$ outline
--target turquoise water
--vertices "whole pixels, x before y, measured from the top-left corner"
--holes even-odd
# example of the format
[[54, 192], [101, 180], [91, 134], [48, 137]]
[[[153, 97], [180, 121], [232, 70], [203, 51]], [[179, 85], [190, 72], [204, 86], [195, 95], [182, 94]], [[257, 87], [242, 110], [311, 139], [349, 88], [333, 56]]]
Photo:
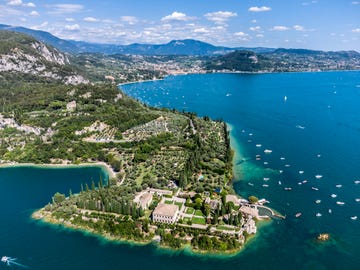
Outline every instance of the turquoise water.
[[[33, 221], [30, 216], [33, 211], [47, 203], [56, 191], [68, 193], [70, 188], [74, 193], [79, 191], [81, 183], [97, 181], [102, 171], [98, 168], [58, 169], [15, 168], [0, 168], [0, 256], [10, 256], [33, 269], [230, 269], [358, 269], [360, 265], [359, 251], [360, 247], [360, 203], [354, 200], [360, 197], [360, 186], [353, 183], [360, 178], [359, 164], [360, 134], [360, 72], [331, 72], [318, 73], [264, 74], [260, 75], [240, 74], [223, 74], [193, 75], [170, 77], [163, 81], [150, 82], [123, 86], [125, 92], [149, 104], [193, 111], [199, 114], [223, 119], [232, 125], [233, 146], [241, 154], [236, 157], [235, 166], [236, 178], [234, 182], [235, 189], [240, 195], [247, 196], [251, 194], [268, 199], [271, 207], [286, 215], [286, 219], [262, 224], [259, 233], [250, 242], [241, 254], [228, 258], [214, 258], [194, 255], [187, 251], [175, 253], [157, 248], [151, 245], [143, 246], [107, 242], [99, 238]], [[322, 232], [331, 232], [332, 240], [324, 245], [314, 241], [314, 237]], [[272, 149], [272, 154], [265, 154], [263, 149]], [[336, 201], [346, 202], [343, 206], [337, 205]], [[358, 220], [351, 220], [350, 216], [359, 216]], [[299, 212], [303, 213], [298, 219], [294, 215]], [[261, 154], [261, 160], [255, 160], [257, 154]], [[283, 187], [291, 187], [292, 191], [285, 191]], [[314, 175], [322, 175], [322, 179], [316, 179]], [[5, 264], [0, 264], [0, 269], [6, 269]], [[316, 213], [321, 213], [322, 217], [316, 217]], [[307, 183], [297, 185], [306, 179]], [[241, 162], [242, 157], [246, 158], [246, 162]], [[318, 205], [314, 200], [322, 200]], [[332, 198], [333, 193], [339, 197]], [[15, 266], [10, 269], [19, 269]]]
[[[151, 105], [196, 112], [201, 116], [207, 115], [215, 119], [222, 119], [232, 125], [232, 137], [237, 141], [233, 145], [237, 151], [234, 186], [236, 191], [243, 196], [255, 195], [270, 201], [270, 206], [287, 216], [287, 220], [275, 221], [261, 229], [259, 234], [247, 248], [245, 252], [234, 259], [240, 266], [255, 269], [345, 269], [355, 269], [360, 267], [359, 251], [360, 247], [360, 202], [356, 202], [355, 198], [360, 198], [360, 185], [353, 182], [360, 179], [360, 157], [359, 153], [360, 143], [360, 72], [328, 72], [323, 73], [248, 74], [219, 74], [172, 76], [160, 81], [125, 85], [121, 88], [131, 96]], [[313, 240], [318, 233], [327, 232], [331, 234], [332, 240], [325, 244], [320, 244]], [[272, 150], [271, 154], [265, 154], [264, 149]], [[294, 217], [297, 212], [303, 214], [298, 218]], [[358, 216], [358, 220], [351, 220], [353, 216]], [[256, 155], [260, 155], [260, 160], [256, 160]], [[335, 202], [345, 202], [343, 206]]]

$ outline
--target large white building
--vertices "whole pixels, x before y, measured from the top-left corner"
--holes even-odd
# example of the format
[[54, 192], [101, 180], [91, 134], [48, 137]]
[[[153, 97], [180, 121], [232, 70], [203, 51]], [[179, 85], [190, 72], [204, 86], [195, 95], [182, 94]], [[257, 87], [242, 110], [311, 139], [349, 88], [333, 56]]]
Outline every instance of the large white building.
[[156, 222], [166, 223], [171, 224], [176, 222], [178, 217], [179, 211], [179, 209], [177, 205], [170, 204], [166, 204], [160, 203], [155, 209], [153, 212], [153, 221]]

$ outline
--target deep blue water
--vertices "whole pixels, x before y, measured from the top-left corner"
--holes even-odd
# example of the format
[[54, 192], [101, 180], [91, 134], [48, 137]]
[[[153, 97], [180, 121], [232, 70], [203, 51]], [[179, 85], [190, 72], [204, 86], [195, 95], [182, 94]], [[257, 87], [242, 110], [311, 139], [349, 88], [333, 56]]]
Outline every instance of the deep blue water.
[[[360, 186], [353, 183], [360, 178], [360, 138], [360, 72], [330, 72], [325, 73], [297, 73], [253, 75], [247, 74], [223, 74], [193, 75], [170, 77], [163, 81], [133, 84], [122, 86], [126, 93], [149, 104], [196, 112], [200, 115], [208, 115], [215, 119], [220, 118], [232, 125], [233, 146], [236, 151], [234, 188], [240, 195], [247, 196], [251, 194], [269, 199], [271, 206], [287, 216], [286, 220], [278, 220], [263, 224], [257, 235], [239, 255], [224, 259], [193, 255], [186, 251], [175, 253], [159, 249], [153, 246], [138, 246], [110, 243], [94, 237], [31, 220], [30, 216], [33, 210], [41, 207], [51, 200], [51, 196], [57, 191], [68, 193], [70, 188], [74, 193], [79, 191], [81, 183], [97, 181], [102, 171], [98, 168], [58, 169], [15, 168], [0, 168], [0, 256], [13, 256], [31, 269], [219, 269], [360, 269], [360, 203], [354, 200], [360, 197]], [[331, 232], [332, 241], [321, 245], [313, 239], [321, 232]], [[272, 154], [264, 154], [264, 149], [272, 149]], [[340, 207], [335, 201], [342, 201], [346, 204]], [[350, 216], [359, 216], [359, 220], [351, 220]], [[261, 160], [254, 160], [257, 154], [261, 154]], [[298, 212], [302, 213], [300, 218], [293, 217]], [[291, 187], [292, 191], [285, 191], [283, 187]], [[251, 159], [240, 163], [242, 157]], [[323, 176], [320, 180], [314, 177], [318, 174]], [[0, 269], [9, 268], [0, 263]], [[316, 213], [321, 213], [322, 217], [315, 217]], [[297, 185], [306, 179], [307, 183]], [[318, 205], [314, 200], [322, 200]], [[332, 198], [333, 193], [339, 197]]]
[[[215, 119], [223, 119], [232, 126], [233, 147], [237, 151], [234, 187], [239, 194], [245, 197], [252, 195], [268, 199], [271, 206], [287, 216], [286, 220], [273, 222], [263, 227], [257, 237], [247, 248], [245, 252], [233, 259], [241, 267], [256, 269], [360, 269], [360, 202], [356, 202], [355, 198], [360, 198], [360, 185], [353, 182], [360, 179], [360, 109], [360, 72], [326, 72], [321, 73], [244, 74], [219, 74], [172, 76], [162, 81], [147, 82], [122, 86], [124, 92], [148, 104], [157, 106], [197, 112], [201, 116], [207, 115]], [[320, 244], [313, 240], [318, 233], [329, 232], [332, 240], [325, 244]], [[273, 150], [271, 154], [264, 154], [265, 149]], [[298, 218], [294, 217], [298, 212], [303, 214]], [[261, 159], [256, 161], [256, 155], [261, 155]], [[351, 220], [353, 216], [358, 216], [358, 220]], [[241, 158], [246, 158], [246, 162], [241, 163]], [[322, 178], [317, 180], [316, 176], [321, 174]], [[346, 203], [338, 206], [337, 201]], [[293, 189], [286, 192], [285, 187]], [[336, 194], [336, 199], [330, 196]]]

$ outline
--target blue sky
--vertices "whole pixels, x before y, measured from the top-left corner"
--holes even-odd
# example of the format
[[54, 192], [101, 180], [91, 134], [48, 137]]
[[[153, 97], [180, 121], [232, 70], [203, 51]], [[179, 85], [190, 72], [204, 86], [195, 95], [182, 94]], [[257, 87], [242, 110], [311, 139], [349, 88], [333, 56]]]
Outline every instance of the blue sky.
[[218, 45], [234, 47], [255, 47], [259, 46], [268, 47], [302, 48], [328, 50], [355, 50], [360, 51], [360, 1], [348, 0], [173, 0], [79, 0], [75, 1], [51, 0], [40, 1], [36, 0], [0, 0], [0, 23], [47, 31], [61, 38], [103, 43], [129, 44], [134, 43], [165, 43], [171, 40], [192, 38]]

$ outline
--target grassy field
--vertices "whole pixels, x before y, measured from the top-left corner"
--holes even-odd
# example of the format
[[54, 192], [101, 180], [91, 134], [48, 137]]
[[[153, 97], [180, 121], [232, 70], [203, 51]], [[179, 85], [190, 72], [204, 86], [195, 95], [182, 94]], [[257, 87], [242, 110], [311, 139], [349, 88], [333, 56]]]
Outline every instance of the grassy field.
[[192, 219], [192, 223], [195, 224], [205, 225], [206, 223], [206, 222], [205, 218], [201, 217], [193, 217]]
[[185, 210], [186, 214], [193, 214], [195, 210], [194, 208], [188, 207], [187, 206], [186, 212]]
[[203, 211], [197, 210], [196, 209], [194, 214], [195, 216], [199, 216], [203, 217], [204, 216], [202, 212]]

